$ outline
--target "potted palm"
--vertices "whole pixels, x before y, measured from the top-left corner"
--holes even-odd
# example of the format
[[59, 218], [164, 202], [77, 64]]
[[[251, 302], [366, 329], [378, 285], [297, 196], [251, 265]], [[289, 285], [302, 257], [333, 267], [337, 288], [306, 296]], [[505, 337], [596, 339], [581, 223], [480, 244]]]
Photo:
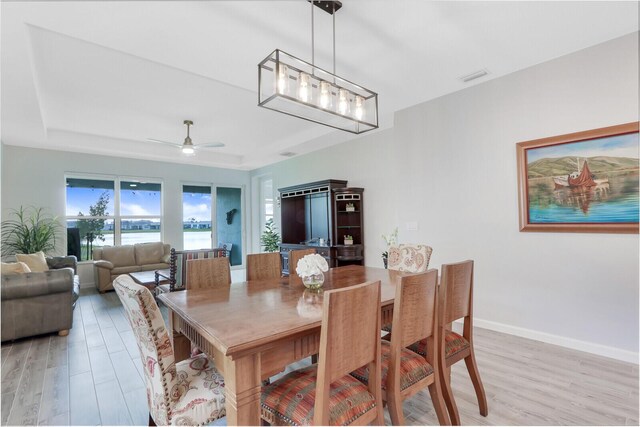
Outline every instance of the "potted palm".
[[56, 241], [62, 227], [57, 217], [51, 215], [46, 212], [44, 208], [26, 207], [21, 207], [11, 212], [12, 218], [2, 222], [2, 250], [3, 256], [18, 254], [28, 254], [41, 251], [48, 254], [56, 249]]

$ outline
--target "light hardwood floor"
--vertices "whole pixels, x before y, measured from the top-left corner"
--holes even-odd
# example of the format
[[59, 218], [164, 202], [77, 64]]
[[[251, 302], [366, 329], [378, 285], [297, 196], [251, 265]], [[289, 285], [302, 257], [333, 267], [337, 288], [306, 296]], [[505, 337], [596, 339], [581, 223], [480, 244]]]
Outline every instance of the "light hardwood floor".
[[[134, 338], [116, 294], [112, 292], [102, 295], [84, 289], [74, 313], [74, 326], [67, 338], [51, 335], [5, 343], [1, 346], [1, 425], [147, 425], [148, 413], [140, 358]], [[475, 333], [476, 356], [489, 403], [489, 417], [479, 415], [472, 385], [463, 364], [456, 364], [452, 371], [453, 390], [459, 407], [462, 423], [466, 425], [638, 425], [638, 366], [539, 342], [478, 328]], [[434, 425], [437, 421], [427, 390], [404, 402], [405, 422], [410, 425]], [[296, 364], [298, 368], [310, 362], [306, 360]], [[391, 423], [385, 410], [386, 423]]]

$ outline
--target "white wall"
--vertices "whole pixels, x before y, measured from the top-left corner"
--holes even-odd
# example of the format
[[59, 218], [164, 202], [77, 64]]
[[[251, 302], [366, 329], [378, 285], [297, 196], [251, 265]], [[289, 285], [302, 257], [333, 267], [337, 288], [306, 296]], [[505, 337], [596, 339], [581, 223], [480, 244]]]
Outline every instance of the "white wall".
[[[91, 173], [122, 176], [160, 178], [163, 183], [163, 240], [180, 250], [183, 244], [182, 229], [182, 183], [214, 183], [219, 185], [244, 186], [245, 206], [249, 207], [250, 181], [249, 172], [235, 170], [112, 157], [19, 147], [3, 144], [2, 155], [2, 220], [6, 219], [10, 209], [14, 209], [20, 206], [28, 206], [47, 207], [54, 215], [65, 218], [65, 173]], [[80, 271], [84, 286], [93, 280], [91, 269]], [[248, 212], [242, 212], [242, 219], [247, 229], [246, 235], [250, 237], [250, 224]], [[66, 240], [58, 243], [57, 253], [62, 254], [66, 253]]]
[[[475, 259], [475, 324], [630, 361], [638, 362], [639, 235], [552, 233], [521, 233], [518, 226], [516, 142], [630, 122], [638, 120], [638, 32], [432, 101], [396, 113], [394, 129], [364, 136], [343, 144], [253, 171], [251, 176], [272, 173], [275, 188], [327, 178], [348, 179], [349, 185], [365, 187], [365, 253], [367, 265], [381, 266], [380, 254], [385, 247], [380, 235], [400, 225], [400, 242], [425, 242], [434, 248], [431, 266], [468, 259]], [[406, 222], [418, 222], [418, 231], [406, 231]]]

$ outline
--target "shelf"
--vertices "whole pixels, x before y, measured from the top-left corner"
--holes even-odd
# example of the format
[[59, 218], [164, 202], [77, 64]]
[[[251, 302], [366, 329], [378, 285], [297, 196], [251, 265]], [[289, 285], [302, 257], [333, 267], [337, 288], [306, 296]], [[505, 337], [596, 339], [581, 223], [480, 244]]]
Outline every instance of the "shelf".
[[356, 256], [352, 257], [346, 256], [337, 256], [336, 259], [340, 261], [360, 261], [364, 259], [364, 257], [362, 256]]
[[357, 228], [361, 228], [361, 226], [356, 226], [351, 225], [347, 226], [337, 226], [338, 229], [346, 229]]
[[359, 210], [353, 211], [340, 210], [337, 212], [342, 213], [360, 213], [360, 211]]

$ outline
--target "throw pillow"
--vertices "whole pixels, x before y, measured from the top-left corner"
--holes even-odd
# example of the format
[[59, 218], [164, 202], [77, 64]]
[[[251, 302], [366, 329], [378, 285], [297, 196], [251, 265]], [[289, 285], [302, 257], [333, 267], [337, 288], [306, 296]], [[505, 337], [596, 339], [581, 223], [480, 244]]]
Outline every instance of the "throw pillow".
[[31, 272], [30, 268], [23, 262], [8, 263], [2, 262], [1, 265], [1, 274], [20, 274], [27, 273]]
[[26, 263], [32, 272], [44, 272], [49, 270], [44, 254], [42, 251], [32, 254], [17, 254], [16, 257], [17, 261]]

